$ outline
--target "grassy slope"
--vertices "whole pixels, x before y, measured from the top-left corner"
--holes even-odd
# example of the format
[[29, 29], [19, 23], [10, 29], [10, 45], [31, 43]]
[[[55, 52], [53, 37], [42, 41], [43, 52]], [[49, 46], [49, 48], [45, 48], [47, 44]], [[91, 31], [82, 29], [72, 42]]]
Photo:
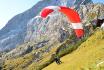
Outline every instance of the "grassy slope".
[[65, 56], [61, 58], [61, 59], [63, 63], [60, 65], [55, 64], [57, 63], [53, 63], [47, 67], [42, 70], [104, 70], [104, 31], [100, 30], [97, 30], [96, 33], [95, 33], [86, 41], [82, 44], [81, 45], [77, 50], [72, 53]]
[[50, 55], [55, 52], [57, 48], [51, 48], [53, 49], [49, 52], [51, 53], [46, 53], [43, 55], [45, 58], [38, 62], [35, 62], [33, 59], [35, 58], [34, 55], [35, 52], [40, 50], [44, 50], [46, 48], [44, 47], [42, 48], [41, 48], [37, 50], [33, 50], [32, 52], [25, 55], [21, 57], [9, 59], [7, 61], [6, 59], [3, 66], [3, 70], [11, 70], [9, 69], [13, 70], [11, 69], [16, 70], [35, 70], [41, 65], [50, 59]]

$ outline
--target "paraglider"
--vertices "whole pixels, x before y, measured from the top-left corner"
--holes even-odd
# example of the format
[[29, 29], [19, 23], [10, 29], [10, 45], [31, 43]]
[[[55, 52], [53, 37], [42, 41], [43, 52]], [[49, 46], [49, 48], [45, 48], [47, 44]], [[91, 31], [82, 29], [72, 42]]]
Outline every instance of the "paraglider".
[[80, 38], [84, 35], [84, 31], [81, 21], [79, 14], [74, 10], [70, 8], [61, 6], [49, 6], [44, 8], [43, 8], [40, 14], [40, 15], [42, 18], [46, 18], [48, 15], [54, 11], [58, 11], [66, 15], [70, 22], [74, 30], [77, 37]]

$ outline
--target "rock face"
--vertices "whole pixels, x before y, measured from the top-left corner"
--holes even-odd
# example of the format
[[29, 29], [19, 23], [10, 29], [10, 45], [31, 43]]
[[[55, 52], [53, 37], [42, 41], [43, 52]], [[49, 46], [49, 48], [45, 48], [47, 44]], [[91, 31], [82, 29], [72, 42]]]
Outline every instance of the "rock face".
[[10, 20], [7, 24], [0, 32], [0, 51], [2, 51], [6, 49], [11, 49], [16, 47], [16, 45], [22, 44], [24, 40], [24, 38], [26, 34], [26, 24], [33, 16], [34, 18], [34, 11], [35, 10], [31, 9], [27, 11], [14, 17], [12, 17], [14, 18]]
[[[27, 36], [25, 37], [25, 41], [28, 41], [26, 42], [30, 41], [34, 41], [38, 43], [40, 41], [48, 40], [51, 41], [52, 44], [52, 41], [56, 41], [58, 40], [62, 41], [60, 40], [64, 41], [66, 37], [67, 38], [69, 34], [70, 33], [71, 34], [72, 33], [70, 29], [69, 24], [67, 21], [68, 21], [66, 17], [61, 15], [61, 13], [57, 13], [57, 15], [52, 15], [46, 19], [44, 20], [43, 20], [40, 18], [33, 18], [33, 20], [31, 20], [32, 22], [33, 23], [29, 23], [27, 27], [28, 27], [27, 32]], [[71, 32], [66, 31], [68, 30], [68, 29], [69, 27], [69, 31]], [[55, 14], [54, 12], [53, 14]]]
[[90, 21], [96, 19], [104, 19], [104, 11], [103, 7], [104, 9], [104, 4], [89, 4], [87, 5], [82, 5], [80, 6], [80, 10], [78, 10], [79, 13], [83, 21], [85, 21], [85, 20], [89, 22]]
[[[80, 0], [82, 1], [74, 0], [70, 1], [72, 0], [42, 0], [40, 1], [30, 9], [20, 14], [19, 14], [12, 18], [2, 30], [0, 30], [0, 51], [9, 50], [14, 48], [19, 45], [24, 43], [25, 42], [34, 40], [35, 41], [40, 42], [41, 39], [41, 41], [44, 40], [39, 38], [43, 38], [48, 39], [52, 38], [51, 39], [51, 41], [55, 39], [51, 37], [55, 36], [58, 36], [59, 34], [56, 32], [58, 31], [60, 30], [55, 30], [57, 31], [55, 32], [53, 28], [56, 28], [57, 29], [63, 26], [62, 25], [64, 25], [61, 21], [62, 20], [58, 20], [57, 17], [60, 16], [60, 12], [59, 14], [55, 14], [55, 16], [49, 17], [45, 20], [40, 19], [42, 18], [35, 19], [37, 18], [33, 18], [38, 14], [39, 14], [40, 10], [46, 6], [53, 5], [69, 6], [73, 6], [74, 5], [79, 6], [81, 4], [85, 4], [93, 2], [90, 0]], [[41, 26], [43, 31], [42, 33], [46, 34], [48, 34], [44, 36], [46, 37], [40, 37], [43, 36], [43, 34], [41, 36], [41, 33], [38, 34], [34, 29], [38, 29], [37, 28], [37, 24], [41, 29]], [[31, 27], [31, 25], [32, 25], [36, 26], [34, 28], [33, 30]], [[64, 38], [61, 38], [64, 40], [67, 36], [66, 34]], [[49, 30], [47, 31], [49, 32], [45, 31], [44, 33], [44, 30]], [[65, 24], [68, 22], [64, 21], [66, 22]], [[57, 22], [54, 21], [56, 20]], [[51, 36], [46, 36], [49, 35]], [[58, 21], [58, 25], [57, 23]], [[61, 25], [59, 24], [63, 24]], [[54, 32], [51, 32], [52, 31]], [[57, 37], [56, 38], [57, 40]]]

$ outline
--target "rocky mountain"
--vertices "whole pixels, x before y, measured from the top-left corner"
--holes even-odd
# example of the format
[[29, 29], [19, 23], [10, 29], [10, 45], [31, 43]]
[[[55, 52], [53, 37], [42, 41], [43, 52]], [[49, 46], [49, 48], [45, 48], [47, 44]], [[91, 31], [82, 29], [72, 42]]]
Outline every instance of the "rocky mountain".
[[[26, 33], [24, 40], [24, 44], [21, 45], [15, 49], [6, 54], [4, 57], [8, 56], [11, 57], [19, 56], [27, 53], [27, 51], [29, 51], [28, 53], [39, 48], [46, 47], [48, 48], [43, 51], [49, 51], [50, 49], [51, 48], [57, 46], [59, 46], [61, 44], [67, 39], [73, 35], [74, 35], [74, 32], [70, 25], [66, 16], [60, 13], [56, 12], [57, 13], [54, 13], [49, 16], [45, 19], [43, 21], [43, 19], [39, 17], [35, 17], [30, 20], [27, 24], [27, 28]], [[89, 24], [90, 25], [90, 23], [94, 23], [93, 20], [98, 18], [103, 19], [104, 19], [104, 9], [103, 11], [104, 5], [102, 4], [89, 4], [85, 5], [81, 5], [79, 10], [78, 11], [82, 19], [83, 26], [85, 27], [85, 30], [86, 35], [88, 35], [92, 33], [93, 33], [93, 28], [90, 26], [90, 28], [86, 28]], [[56, 15], [53, 15], [54, 14]]]
[[[7, 25], [1, 30], [0, 31], [0, 51], [8, 50], [12, 49], [21, 44], [22, 44], [27, 41], [32, 40], [32, 39], [37, 40], [35, 36], [36, 34], [37, 33], [33, 32], [35, 34], [31, 34], [31, 24], [32, 26], [34, 22], [34, 25], [38, 25], [41, 21], [40, 17], [39, 19], [35, 19], [34, 17], [38, 15], [36, 14], [39, 14], [40, 10], [46, 6], [53, 5], [69, 6], [73, 6], [74, 5], [78, 7], [78, 6], [82, 4], [83, 6], [83, 4], [92, 3], [92, 1], [90, 0], [79, 0], [81, 1], [77, 0], [71, 0], [73, 1], [69, 0], [42, 0], [40, 1], [30, 9], [13, 17], [10, 21], [8, 21]], [[54, 21], [55, 20], [57, 20], [56, 16], [57, 18], [58, 16], [56, 15], [54, 16], [53, 15], [51, 19], [50, 16], [48, 19], [44, 21], [43, 19], [42, 22], [45, 22], [40, 25], [39, 26], [40, 28], [42, 25], [44, 30], [46, 25], [47, 26], [48, 26], [47, 28], [53, 27], [53, 21], [52, 21], [54, 17]], [[47, 31], [48, 36], [50, 33], [53, 34], [50, 32], [48, 33]], [[55, 23], [54, 27], [56, 25]], [[53, 28], [49, 29], [52, 30], [52, 29]], [[38, 27], [33, 27], [36, 28]], [[42, 41], [37, 41], [40, 42]], [[55, 35], [57, 35], [56, 33]], [[37, 36], [39, 36], [38, 34]]]

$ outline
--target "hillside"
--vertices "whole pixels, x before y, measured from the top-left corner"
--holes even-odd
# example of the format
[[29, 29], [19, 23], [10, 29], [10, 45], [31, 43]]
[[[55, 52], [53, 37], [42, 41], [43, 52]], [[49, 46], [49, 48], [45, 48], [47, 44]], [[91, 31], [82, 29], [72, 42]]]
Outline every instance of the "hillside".
[[63, 63], [60, 65], [55, 64], [57, 63], [53, 63], [42, 70], [104, 70], [104, 31], [99, 29], [94, 33], [94, 34], [83, 43], [80, 45], [78, 49], [70, 54], [67, 55], [61, 58], [61, 59]]

